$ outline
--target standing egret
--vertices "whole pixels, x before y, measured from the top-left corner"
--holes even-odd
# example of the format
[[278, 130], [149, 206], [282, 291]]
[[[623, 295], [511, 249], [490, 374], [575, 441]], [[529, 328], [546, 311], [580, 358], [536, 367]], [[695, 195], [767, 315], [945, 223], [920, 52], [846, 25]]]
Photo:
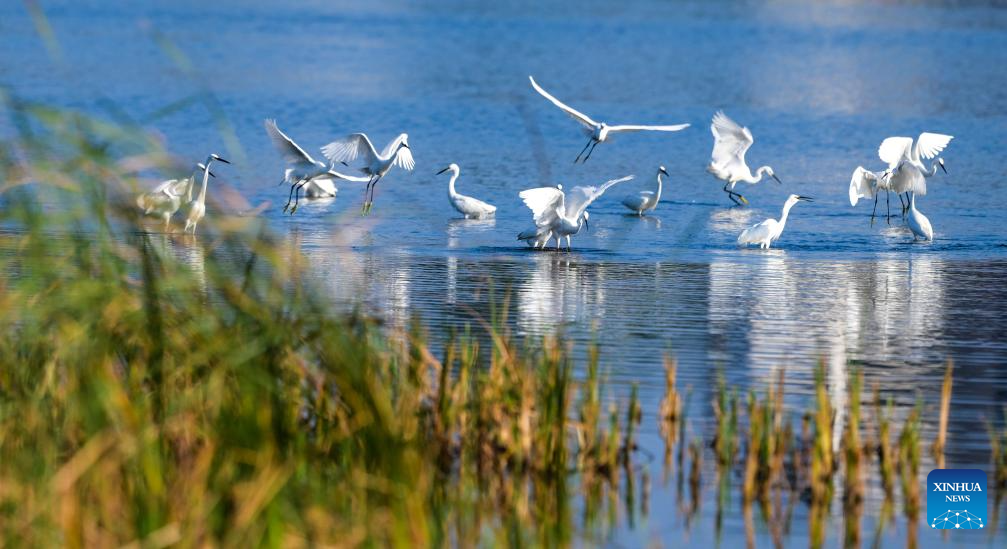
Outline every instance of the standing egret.
[[812, 198], [791, 194], [788, 198], [783, 207], [781, 217], [779, 221], [772, 219], [767, 219], [743, 231], [736, 241], [740, 244], [758, 244], [762, 250], [770, 248], [771, 243], [779, 239], [783, 231], [791, 208], [799, 201], [812, 201]]
[[660, 166], [657, 175], [657, 188], [656, 193], [651, 191], [640, 191], [638, 194], [629, 196], [623, 199], [622, 204], [631, 210], [635, 211], [639, 216], [643, 216], [645, 211], [654, 210], [660, 201], [663, 186], [662, 181], [662, 175], [670, 177], [664, 166]]
[[[196, 227], [198, 223], [205, 215], [205, 203], [209, 173], [209, 169], [204, 169], [201, 189], [199, 194], [194, 202], [190, 202], [190, 205], [183, 233], [188, 231], [191, 226], [192, 234], [195, 235]], [[223, 159], [219, 159], [225, 162]]]
[[437, 173], [439, 175], [449, 171], [453, 172], [449, 181], [448, 192], [449, 200], [455, 209], [469, 219], [481, 219], [493, 216], [498, 208], [483, 201], [456, 192], [455, 188], [455, 184], [460, 172], [459, 166], [453, 162], [450, 165]]
[[336, 191], [333, 179], [363, 182], [367, 181], [366, 178], [347, 175], [337, 172], [328, 165], [314, 159], [278, 128], [275, 120], [268, 118], [265, 122], [265, 128], [275, 148], [283, 156], [289, 167], [285, 170], [283, 182], [291, 185], [288, 200], [282, 211], [286, 212], [290, 208], [291, 215], [296, 211], [299, 200], [299, 195], [302, 188], [309, 186], [308, 195], [316, 194], [320, 196], [334, 196]]
[[364, 214], [369, 213], [373, 202], [373, 190], [379, 180], [395, 165], [410, 172], [415, 165], [408, 142], [408, 135], [404, 132], [387, 144], [379, 155], [368, 137], [363, 133], [354, 133], [328, 144], [321, 149], [323, 153], [331, 162], [351, 162], [362, 155], [365, 165], [359, 169], [370, 177], [365, 192], [365, 200], [362, 210]]
[[881, 172], [872, 172], [858, 165], [852, 176], [849, 187], [849, 197], [851, 206], [855, 206], [860, 198], [874, 198], [874, 208], [872, 212], [870, 224], [873, 225], [876, 211], [878, 194], [882, 191], [886, 191], [886, 200], [888, 207], [888, 213], [886, 219], [890, 225], [890, 197], [892, 173], [889, 169]]
[[[898, 193], [902, 201], [902, 193], [913, 192], [920, 195], [926, 195], [926, 178], [935, 175], [938, 166], [946, 172], [942, 158], [938, 158], [928, 169], [922, 161], [932, 159], [942, 152], [953, 138], [953, 136], [927, 132], [922, 132], [915, 141], [909, 137], [888, 137], [879, 145], [878, 154], [882, 161], [886, 162], [893, 173], [892, 190]], [[903, 214], [909, 205], [903, 201]], [[915, 169], [901, 169], [907, 164]]]
[[916, 193], [911, 193], [909, 214], [907, 221], [910, 228], [914, 236], [914, 242], [918, 237], [928, 241], [933, 241], [933, 231], [932, 226], [929, 220], [923, 213], [916, 209], [915, 204], [915, 199]]
[[188, 178], [166, 180], [149, 192], [140, 194], [136, 200], [137, 207], [146, 215], [162, 218], [165, 224], [165, 231], [169, 230], [171, 218], [181, 205], [183, 195], [187, 192], [191, 193], [191, 188], [197, 172], [204, 171], [211, 176], [215, 177], [203, 163], [197, 163], [195, 172]]
[[557, 249], [560, 249], [560, 238], [566, 237], [568, 251], [572, 249], [570, 236], [579, 233], [582, 226], [589, 229], [587, 207], [608, 189], [616, 184], [631, 180], [635, 177], [631, 175], [622, 178], [605, 182], [600, 187], [588, 186], [576, 186], [570, 192], [569, 200], [560, 187], [544, 187], [525, 190], [518, 194], [532, 211], [536, 232], [529, 236], [529, 231], [525, 231], [518, 237], [521, 241], [534, 239], [537, 244], [543, 237], [547, 239], [546, 233], [550, 232], [557, 241]]
[[718, 111], [712, 119], [711, 130], [714, 137], [714, 145], [711, 157], [711, 162], [707, 170], [716, 177], [726, 182], [723, 189], [735, 204], [739, 205], [748, 203], [747, 199], [733, 190], [738, 181], [753, 184], [760, 182], [764, 174], [770, 176], [778, 183], [782, 183], [770, 166], [761, 166], [753, 176], [745, 161], [745, 154], [754, 142], [754, 138], [748, 128], [741, 126], [725, 115], [722, 111]]
[[654, 131], [675, 132], [688, 128], [689, 124], [649, 126], [643, 125], [608, 125], [603, 122], [597, 122], [586, 115], [561, 102], [543, 89], [536, 83], [533, 77], [529, 76], [532, 87], [540, 94], [566, 113], [576, 121], [583, 125], [585, 134], [591, 139], [573, 162], [577, 163], [586, 150], [588, 154], [583, 158], [583, 162], [587, 161], [597, 144], [605, 142], [610, 134], [623, 132]]

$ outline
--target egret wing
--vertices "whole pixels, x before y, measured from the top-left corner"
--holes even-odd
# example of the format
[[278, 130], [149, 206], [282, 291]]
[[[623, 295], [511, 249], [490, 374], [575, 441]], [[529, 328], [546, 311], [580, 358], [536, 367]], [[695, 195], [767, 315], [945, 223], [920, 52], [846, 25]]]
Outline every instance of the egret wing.
[[888, 164], [890, 169], [895, 169], [903, 158], [909, 158], [910, 151], [913, 144], [912, 138], [906, 137], [889, 137], [884, 140], [879, 147], [878, 152], [880, 159]]
[[605, 193], [605, 191], [616, 184], [632, 180], [635, 176], [631, 175], [621, 178], [608, 181], [597, 187], [593, 186], [578, 186], [573, 188], [566, 199], [564, 210], [567, 218], [576, 220], [581, 216], [590, 204]]
[[868, 199], [874, 197], [877, 189], [877, 174], [866, 169], [858, 165], [852, 176], [849, 187], [849, 197], [851, 206], [855, 206], [860, 198], [864, 198]]
[[713, 117], [711, 125], [711, 131], [715, 139], [713, 151], [711, 157], [711, 163], [721, 167], [725, 167], [735, 162], [744, 163], [745, 154], [754, 142], [754, 138], [748, 128], [741, 126], [725, 115], [722, 111], [718, 111]]
[[773, 219], [767, 219], [743, 231], [739, 236], [737, 242], [741, 244], [760, 243], [765, 241], [770, 238], [776, 225], [777, 221]]
[[566, 113], [572, 118], [590, 129], [594, 129], [599, 124], [586, 115], [563, 103], [543, 89], [538, 85], [532, 76], [529, 76], [530, 83], [536, 91]]
[[326, 145], [321, 149], [324, 156], [332, 163], [339, 162], [352, 162], [362, 155], [367, 164], [373, 163], [377, 159], [378, 154], [372, 143], [366, 135], [362, 133], [353, 133]]
[[913, 149], [913, 156], [915, 160], [930, 159], [938, 155], [949, 143], [954, 136], [925, 132], [920, 134]]
[[171, 179], [163, 182], [150, 191], [150, 194], [161, 193], [167, 192], [168, 189], [177, 185], [181, 181], [188, 181], [188, 179]]
[[274, 146], [283, 157], [288, 164], [308, 164], [314, 167], [315, 163], [313, 158], [284, 133], [278, 127], [275, 120], [268, 118], [265, 122], [265, 128]]
[[329, 169], [328, 174], [338, 179], [343, 180], [354, 182], [369, 182], [371, 178], [367, 177], [348, 175]]
[[411, 172], [415, 165], [411, 151], [411, 149], [407, 147], [402, 147], [397, 151], [394, 161], [394, 165]]
[[687, 123], [686, 124], [668, 125], [658, 125], [654, 126], [648, 125], [617, 125], [608, 127], [610, 133], [617, 132], [659, 131], [670, 132], [676, 132], [687, 128], [691, 125]]
[[519, 196], [527, 207], [532, 210], [533, 219], [537, 227], [551, 223], [557, 216], [557, 209], [562, 207], [564, 200], [564, 193], [560, 189], [553, 187], [543, 187], [525, 190], [519, 193]]

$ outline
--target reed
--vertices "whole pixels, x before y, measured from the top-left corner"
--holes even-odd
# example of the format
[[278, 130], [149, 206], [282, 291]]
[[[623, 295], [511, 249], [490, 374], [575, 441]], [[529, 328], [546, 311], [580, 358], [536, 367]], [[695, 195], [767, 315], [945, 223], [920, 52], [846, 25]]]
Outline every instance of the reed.
[[[994, 474], [994, 485], [998, 491], [1007, 490], [1007, 426], [999, 433], [991, 422], [988, 426], [988, 430], [991, 447], [991, 458]], [[1003, 422], [1007, 424], [1007, 408], [1004, 408], [1003, 415]]]
[[832, 494], [832, 478], [834, 470], [834, 454], [832, 438], [832, 431], [834, 412], [830, 402], [825, 384], [825, 368], [823, 362], [819, 362], [815, 375], [815, 396], [816, 407], [812, 415], [814, 432], [811, 456], [811, 469], [810, 476], [812, 499], [819, 502], [830, 501]]
[[937, 468], [944, 468], [944, 451], [946, 443], [948, 420], [949, 422], [953, 377], [953, 363], [949, 360], [946, 367], [942, 385], [939, 418], [939, 426], [937, 436], [931, 447], [931, 451], [937, 463]]

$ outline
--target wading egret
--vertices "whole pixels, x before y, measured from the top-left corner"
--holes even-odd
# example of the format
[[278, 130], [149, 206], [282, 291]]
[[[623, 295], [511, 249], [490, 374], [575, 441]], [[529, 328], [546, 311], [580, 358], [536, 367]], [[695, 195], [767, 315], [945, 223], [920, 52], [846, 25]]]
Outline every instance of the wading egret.
[[343, 138], [332, 142], [322, 148], [323, 153], [331, 162], [353, 162], [359, 155], [363, 157], [364, 165], [359, 170], [369, 176], [362, 213], [369, 213], [373, 202], [373, 190], [379, 180], [394, 166], [410, 171], [414, 168], [415, 164], [408, 142], [408, 135], [404, 132], [386, 145], [382, 152], [378, 153], [369, 138], [363, 133], [354, 133]]
[[535, 225], [535, 232], [529, 234], [530, 230], [522, 232], [517, 239], [536, 244], [545, 238], [540, 247], [548, 241], [548, 233], [557, 240], [557, 249], [560, 249], [560, 239], [565, 236], [568, 250], [572, 249], [570, 236], [579, 233], [582, 226], [589, 229], [587, 207], [608, 189], [616, 184], [631, 180], [635, 177], [631, 175], [619, 179], [607, 181], [600, 186], [577, 186], [571, 190], [568, 198], [561, 187], [544, 187], [525, 190], [519, 193], [525, 204], [532, 212]]
[[455, 189], [455, 185], [460, 173], [460, 169], [457, 164], [451, 163], [450, 165], [437, 173], [437, 176], [448, 171], [452, 172], [449, 182], [448, 191], [449, 200], [455, 209], [469, 219], [483, 219], [494, 215], [497, 209], [496, 207], [483, 201], [457, 193]]
[[563, 103], [540, 87], [535, 81], [533, 77], [529, 76], [532, 87], [540, 94], [566, 113], [584, 127], [584, 132], [590, 139], [573, 163], [578, 162], [587, 150], [587, 155], [583, 157], [583, 162], [587, 161], [597, 144], [605, 142], [610, 134], [623, 132], [654, 131], [675, 132], [689, 127], [689, 124], [666, 125], [651, 126], [643, 125], [609, 125], [603, 122], [597, 122], [584, 114]]
[[662, 175], [670, 177], [664, 166], [660, 166], [657, 175], [657, 186], [656, 193], [652, 191], [640, 191], [638, 194], [625, 197], [622, 202], [624, 206], [641, 216], [647, 211], [654, 210], [660, 201], [663, 186], [662, 181]]
[[923, 213], [916, 209], [915, 204], [915, 199], [916, 193], [912, 193], [910, 199], [910, 207], [907, 222], [914, 236], [914, 242], [918, 237], [928, 241], [933, 241], [933, 231], [932, 226], [929, 220]]
[[170, 228], [170, 219], [179, 208], [184, 194], [191, 191], [193, 181], [197, 174], [204, 171], [210, 175], [215, 177], [203, 163], [197, 163], [196, 168], [192, 176], [188, 178], [166, 180], [149, 192], [140, 194], [137, 198], [136, 203], [138, 207], [145, 215], [162, 218], [165, 224], [165, 232]]
[[[902, 194], [906, 193], [902, 211], [904, 215], [909, 206], [909, 191], [921, 195], [926, 195], [926, 178], [935, 175], [938, 166], [945, 171], [943, 159], [939, 158], [928, 168], [922, 161], [934, 158], [946, 148], [954, 136], [927, 132], [922, 132], [915, 141], [909, 137], [889, 137], [882, 142], [878, 150], [879, 157], [888, 164], [892, 173], [891, 190], [899, 194], [902, 202]], [[907, 166], [914, 168], [909, 170]]]
[[315, 181], [321, 181], [310, 192], [328, 191], [332, 194], [319, 194], [319, 196], [335, 196], [336, 189], [332, 180], [337, 179], [361, 182], [367, 182], [367, 178], [351, 176], [337, 172], [328, 165], [313, 158], [277, 127], [276, 120], [268, 119], [265, 122], [265, 129], [277, 151], [283, 156], [289, 167], [285, 171], [281, 184], [285, 183], [291, 186], [287, 202], [283, 209], [284, 213], [289, 209], [292, 215], [296, 210], [301, 189]]
[[770, 249], [771, 243], [779, 239], [783, 231], [791, 208], [799, 201], [812, 201], [812, 198], [791, 194], [788, 198], [783, 207], [781, 217], [778, 221], [774, 219], [768, 219], [749, 228], [743, 231], [736, 241], [740, 244], [757, 244], [763, 249]]
[[747, 199], [733, 190], [738, 182], [753, 184], [760, 182], [764, 174], [770, 176], [778, 183], [782, 183], [770, 166], [761, 166], [753, 176], [746, 162], [745, 154], [755, 141], [749, 129], [741, 126], [725, 115], [722, 111], [718, 111], [712, 119], [711, 128], [714, 139], [714, 145], [711, 157], [711, 162], [707, 170], [717, 178], [726, 182], [723, 189], [735, 204], [739, 205], [748, 203]]
[[881, 191], [886, 191], [886, 203], [888, 207], [888, 214], [886, 218], [890, 225], [890, 196], [892, 171], [872, 172], [858, 165], [852, 176], [849, 187], [849, 197], [851, 206], [855, 206], [861, 198], [867, 199], [874, 198], [874, 208], [872, 212], [870, 224], [873, 225], [876, 211], [878, 195]]
[[[205, 168], [203, 174], [201, 190], [195, 201], [189, 203], [189, 210], [183, 232], [187, 232], [191, 226], [192, 232], [194, 236], [198, 222], [205, 216], [205, 203], [209, 174], [208, 168]], [[216, 159], [226, 163], [230, 163], [223, 159], [218, 157]]]

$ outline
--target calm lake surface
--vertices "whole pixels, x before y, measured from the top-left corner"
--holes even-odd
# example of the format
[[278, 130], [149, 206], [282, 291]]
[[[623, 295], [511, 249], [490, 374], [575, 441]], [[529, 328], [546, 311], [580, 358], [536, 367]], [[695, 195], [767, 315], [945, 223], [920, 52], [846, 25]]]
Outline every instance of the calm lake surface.
[[[127, 1], [81, 2], [66, 0], [42, 2], [62, 49], [63, 65], [53, 65], [21, 2], [0, 4], [0, 80], [23, 97], [59, 105], [142, 120], [188, 162], [216, 150], [236, 163], [218, 168], [210, 199], [249, 205], [270, 204], [261, 215], [310, 260], [318, 283], [341, 308], [361, 307], [399, 327], [418, 315], [436, 335], [489, 317], [492, 304], [507, 304], [509, 326], [517, 335], [535, 337], [562, 330], [580, 350], [594, 338], [618, 399], [636, 382], [643, 397], [645, 454], [663, 453], [653, 414], [663, 394], [663, 356], [679, 360], [679, 386], [692, 388], [690, 435], [710, 439], [710, 402], [718, 370], [739, 391], [763, 387], [785, 369], [788, 405], [796, 416], [810, 405], [814, 365], [825, 362], [831, 397], [839, 408], [847, 401], [846, 376], [854, 364], [895, 401], [899, 423], [919, 399], [924, 404], [923, 441], [934, 439], [941, 378], [947, 359], [956, 365], [947, 466], [989, 469], [987, 423], [1000, 424], [1007, 390], [1007, 221], [1003, 146], [1007, 135], [1007, 10], [978, 3], [889, 5], [689, 2], [300, 2], [178, 1], [151, 6]], [[293, 217], [280, 213], [288, 188], [277, 186], [284, 168], [261, 126], [268, 116], [312, 154], [336, 136], [365, 130], [380, 146], [406, 131], [418, 166], [412, 174], [395, 169], [379, 184], [372, 216], [359, 216], [363, 184], [343, 183], [337, 198], [304, 204]], [[925, 131], [955, 135], [944, 156], [949, 173], [929, 180], [929, 193], [917, 201], [937, 233], [932, 243], [915, 243], [899, 216], [869, 224], [872, 202], [850, 207], [846, 190], [854, 167], [883, 168], [876, 149], [885, 137]], [[625, 521], [596, 541], [621, 545], [649, 543], [737, 546], [745, 540], [738, 495], [732, 495], [719, 538], [714, 535], [714, 485], [710, 483], [698, 517], [687, 524], [659, 462], [640, 458], [652, 479], [650, 516]], [[595, 184], [631, 173], [638, 179], [614, 188], [591, 207], [591, 231], [575, 236], [573, 253], [526, 251], [514, 238], [532, 222], [516, 193], [533, 186]], [[706, 168], [712, 143], [708, 120], [719, 108], [754, 132], [749, 165], [771, 165], [782, 181], [739, 186], [752, 206], [735, 209]], [[571, 163], [584, 143], [575, 123], [530, 89], [529, 73], [556, 96], [594, 117], [617, 123], [693, 123], [683, 133], [623, 135], [599, 147], [585, 166]], [[742, 228], [778, 213], [790, 192], [816, 198], [793, 209], [782, 238], [773, 250], [739, 249], [734, 242]], [[458, 189], [499, 206], [495, 221], [463, 221], [447, 202], [447, 177], [434, 174], [452, 161], [462, 166]], [[653, 187], [661, 163], [671, 172], [659, 207], [645, 219], [628, 214], [618, 201], [630, 192]], [[919, 544], [1004, 545], [1005, 520], [996, 534], [942, 537], [931, 532], [921, 518]], [[191, 78], [155, 43], [155, 29], [177, 44], [195, 67]], [[807, 507], [798, 504], [784, 542], [799, 547], [807, 541]], [[873, 478], [862, 524], [873, 533], [883, 494]], [[166, 236], [163, 242], [198, 268], [200, 252]], [[830, 546], [842, 543], [841, 512], [837, 505], [827, 531]], [[904, 543], [905, 525], [901, 518], [881, 534], [881, 542]], [[755, 518], [757, 544], [771, 544], [768, 524]], [[935, 466], [925, 451], [921, 476]]]

